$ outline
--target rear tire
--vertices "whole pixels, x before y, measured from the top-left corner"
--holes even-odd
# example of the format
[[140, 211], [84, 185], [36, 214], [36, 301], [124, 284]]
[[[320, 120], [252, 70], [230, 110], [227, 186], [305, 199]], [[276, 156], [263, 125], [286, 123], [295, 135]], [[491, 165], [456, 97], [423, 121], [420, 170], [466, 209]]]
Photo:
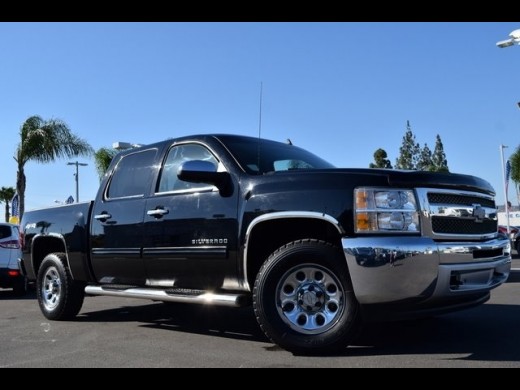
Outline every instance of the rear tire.
[[38, 272], [37, 285], [37, 296], [40, 308], [46, 319], [59, 321], [72, 319], [77, 316], [81, 309], [83, 304], [85, 293], [85, 283], [79, 282], [74, 280], [67, 265], [67, 259], [65, 254], [61, 253], [49, 254], [45, 259], [44, 259]]
[[327, 243], [315, 240], [303, 240], [290, 243], [273, 253], [259, 271], [255, 284], [253, 296], [253, 303], [256, 316], [261, 328], [269, 339], [281, 347], [298, 355], [323, 355], [343, 352], [357, 333], [360, 320], [359, 305], [355, 297], [346, 262], [341, 250]]

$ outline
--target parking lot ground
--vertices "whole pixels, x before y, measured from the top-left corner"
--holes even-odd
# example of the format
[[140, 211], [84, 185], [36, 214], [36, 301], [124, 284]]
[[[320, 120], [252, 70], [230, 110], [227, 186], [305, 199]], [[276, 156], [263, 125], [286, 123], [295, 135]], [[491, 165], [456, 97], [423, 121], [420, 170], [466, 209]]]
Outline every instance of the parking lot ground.
[[[233, 309], [179, 305], [168, 305], [146, 301], [103, 297], [88, 297], [78, 320], [70, 322], [49, 322], [41, 314], [33, 294], [24, 299], [14, 298], [9, 291], [0, 291], [0, 367], [520, 367], [520, 339], [516, 337], [520, 324], [520, 271], [514, 271], [506, 284], [493, 291], [491, 300], [485, 305], [472, 309], [426, 320], [399, 322], [366, 324], [355, 343], [340, 356], [320, 357], [305, 357], [295, 356], [273, 345], [260, 332], [251, 309]], [[515, 259], [514, 268], [520, 268], [520, 260]]]

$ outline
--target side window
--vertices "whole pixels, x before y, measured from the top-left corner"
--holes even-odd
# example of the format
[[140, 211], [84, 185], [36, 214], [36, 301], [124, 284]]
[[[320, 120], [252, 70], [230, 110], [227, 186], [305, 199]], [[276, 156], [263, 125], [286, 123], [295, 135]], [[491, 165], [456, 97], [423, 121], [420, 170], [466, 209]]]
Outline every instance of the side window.
[[6, 226], [4, 225], [5, 226], [0, 226], [0, 239], [5, 239], [11, 237], [11, 230], [10, 226]]
[[210, 151], [201, 145], [195, 144], [187, 144], [172, 147], [170, 150], [162, 171], [161, 177], [157, 191], [159, 193], [178, 191], [194, 190], [211, 187], [207, 184], [201, 183], [191, 183], [179, 180], [177, 176], [178, 170], [181, 165], [188, 161], [205, 161], [213, 163], [218, 168], [219, 162]]
[[109, 199], [143, 196], [148, 193], [151, 180], [154, 174], [153, 167], [157, 152], [155, 149], [130, 154], [124, 157], [119, 161], [111, 180], [105, 196]]

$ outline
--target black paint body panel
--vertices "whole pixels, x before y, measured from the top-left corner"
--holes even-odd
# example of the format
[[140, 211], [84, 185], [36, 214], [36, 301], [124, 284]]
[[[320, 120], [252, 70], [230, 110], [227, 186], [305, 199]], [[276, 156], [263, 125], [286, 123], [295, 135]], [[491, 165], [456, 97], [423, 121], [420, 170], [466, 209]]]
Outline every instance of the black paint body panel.
[[[225, 143], [235, 141], [258, 144], [258, 139], [235, 136], [203, 135], [167, 141], [122, 153], [116, 157], [100, 187], [96, 200], [90, 203], [26, 212], [21, 225], [25, 233], [24, 264], [29, 278], [33, 281], [45, 250], [59, 251], [60, 242], [68, 256], [74, 278], [92, 283], [102, 284], [106, 283], [145, 286], [175, 286], [203, 289], [234, 289], [244, 285], [244, 250], [248, 228], [255, 219], [266, 214], [279, 212], [318, 213], [336, 220], [343, 235], [353, 237], [353, 194], [356, 187], [384, 187], [405, 188], [428, 187], [475, 191], [494, 196], [493, 188], [486, 182], [472, 176], [386, 170], [344, 169], [293, 170], [257, 175], [249, 173], [229, 150]], [[157, 193], [162, 166], [171, 147], [184, 143], [195, 143], [208, 149], [218, 160], [229, 177], [230, 186], [225, 193], [213, 187], [199, 192]], [[129, 198], [107, 199], [107, 187], [121, 159], [133, 153], [151, 149], [156, 150], [155, 159], [149, 167], [145, 185], [147, 189], [143, 195]], [[167, 214], [158, 218], [147, 214], [159, 208], [167, 210]], [[261, 148], [283, 145], [262, 140]], [[103, 214], [110, 214], [110, 219], [104, 221], [94, 218]], [[45, 241], [51, 244], [37, 246]]]

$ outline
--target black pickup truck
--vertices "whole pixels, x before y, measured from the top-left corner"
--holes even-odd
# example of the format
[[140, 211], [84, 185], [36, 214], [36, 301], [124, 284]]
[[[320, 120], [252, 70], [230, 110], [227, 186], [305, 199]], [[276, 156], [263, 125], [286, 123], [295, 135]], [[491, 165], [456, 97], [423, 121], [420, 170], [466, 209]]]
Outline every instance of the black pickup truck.
[[21, 225], [24, 234], [22, 268], [29, 280], [37, 282], [37, 297], [44, 316], [52, 320], [68, 320], [79, 314], [86, 294], [237, 307], [251, 304], [263, 332], [275, 343], [297, 354], [330, 354], [347, 347], [364, 319], [416, 316], [428, 316], [481, 304], [489, 299], [491, 290], [507, 280], [511, 267], [510, 242], [498, 235], [494, 190], [487, 182], [473, 176], [366, 169], [337, 169], [320, 158], [293, 145], [232, 135], [202, 135], [171, 140], [123, 152], [114, 159], [94, 202], [26, 212]]

